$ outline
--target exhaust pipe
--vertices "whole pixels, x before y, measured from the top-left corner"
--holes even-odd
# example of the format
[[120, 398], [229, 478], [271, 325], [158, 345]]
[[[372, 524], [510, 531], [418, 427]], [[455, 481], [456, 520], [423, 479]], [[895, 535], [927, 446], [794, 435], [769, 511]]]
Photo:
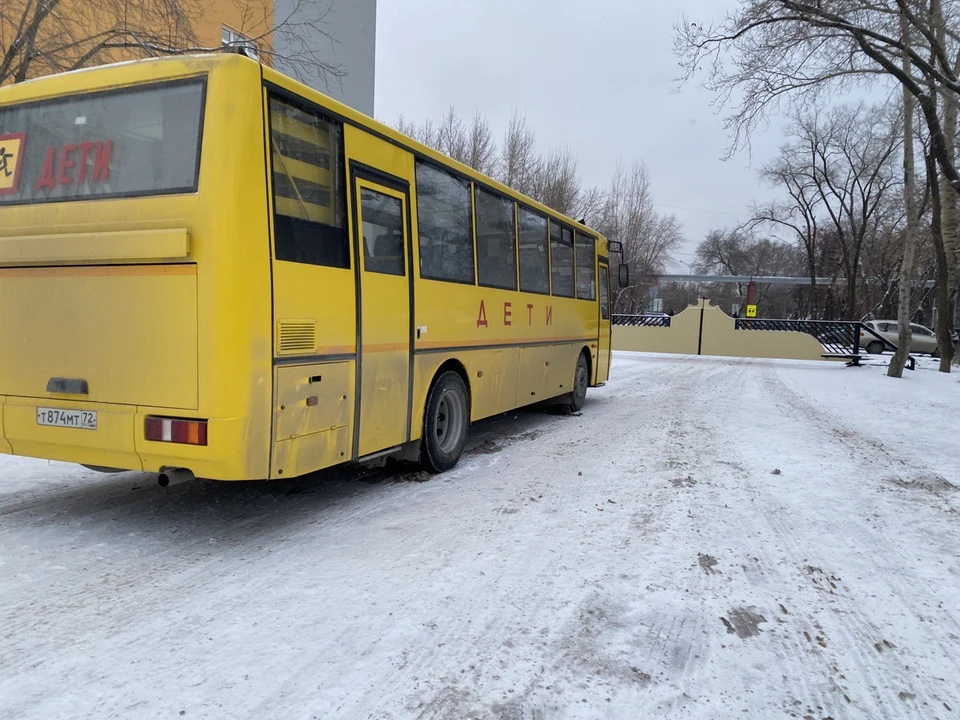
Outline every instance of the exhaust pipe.
[[194, 475], [190, 470], [182, 468], [167, 468], [158, 474], [158, 482], [159, 486], [165, 488], [196, 479]]

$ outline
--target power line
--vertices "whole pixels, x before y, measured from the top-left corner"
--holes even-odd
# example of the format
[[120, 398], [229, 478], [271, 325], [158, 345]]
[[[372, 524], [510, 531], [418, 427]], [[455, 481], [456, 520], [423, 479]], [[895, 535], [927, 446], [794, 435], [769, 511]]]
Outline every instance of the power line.
[[739, 213], [700, 208], [695, 208], [682, 206], [670, 205], [658, 203], [651, 203], [655, 206], [666, 208], [709, 213], [729, 215], [734, 217], [738, 217]]

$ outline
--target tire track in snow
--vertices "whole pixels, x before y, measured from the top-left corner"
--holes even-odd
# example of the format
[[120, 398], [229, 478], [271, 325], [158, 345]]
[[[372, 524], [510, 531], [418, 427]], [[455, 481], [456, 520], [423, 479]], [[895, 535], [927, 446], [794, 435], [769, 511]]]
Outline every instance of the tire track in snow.
[[[652, 679], [639, 699], [651, 714], [673, 717], [679, 712], [696, 712], [696, 686], [709, 659], [711, 648], [707, 641], [711, 636], [708, 623], [720, 625], [717, 614], [706, 610], [706, 600], [713, 592], [709, 586], [718, 579], [705, 576], [696, 560], [696, 552], [705, 548], [690, 542], [705, 514], [700, 512], [700, 497], [711, 490], [708, 457], [721, 440], [720, 423], [705, 420], [715, 409], [735, 399], [737, 388], [729, 382], [722, 382], [730, 372], [727, 368], [699, 358], [684, 358], [684, 363], [693, 371], [679, 376], [667, 365], [662, 382], [671, 388], [667, 401], [656, 409], [664, 431], [655, 439], [659, 447], [648, 441], [644, 449], [662, 460], [648, 474], [651, 483], [660, 488], [663, 499], [656, 507], [660, 531], [655, 541], [663, 546], [647, 545], [644, 549], [653, 565], [670, 567], [672, 585], [684, 587], [692, 600], [678, 605], [666, 599], [672, 591], [671, 586], [658, 584], [651, 589], [651, 602], [638, 613], [635, 621], [642, 630], [636, 637], [637, 649], [643, 653], [636, 666]], [[678, 545], [689, 548], [689, 565], [678, 567], [671, 561]], [[662, 523], [665, 517], [672, 521], [668, 528]]]
[[[598, 595], [580, 574], [590, 563], [591, 551], [566, 556], [538, 568], [542, 574], [556, 574], [559, 584], [580, 584], [583, 588], [581, 602], [566, 600], [562, 607], [546, 604], [549, 613], [533, 613], [542, 621], [529, 628], [542, 644], [526, 647], [531, 673], [513, 694], [517, 698], [503, 697], [504, 707], [536, 713], [551, 707], [551, 697], [558, 686], [567, 688], [577, 684], [575, 669], [579, 652], [570, 648], [586, 647], [578, 618], [587, 617], [593, 612], [608, 612], [612, 604], [602, 592]], [[643, 382], [643, 366], [638, 366], [634, 376], [639, 382], [630, 385], [627, 393], [605, 407], [607, 422], [601, 424], [579, 423], [548, 438], [552, 448], [548, 461], [552, 464], [569, 462], [584, 444], [609, 441], [611, 428], [624, 428], [624, 433], [618, 440], [625, 444], [649, 442], [650, 427], [636, 427], [636, 413], [668, 401], [672, 386], [660, 383]], [[473, 706], [474, 698], [496, 694], [497, 656], [503, 645], [503, 631], [466, 632], [466, 644], [472, 648], [470, 683], [435, 682], [433, 696], [422, 687], [407, 707], [415, 708], [431, 717], [454, 717]], [[586, 506], [591, 514], [587, 518], [602, 517], [588, 505], [598, 492], [595, 485], [582, 480], [580, 485], [564, 487], [563, 504]], [[531, 595], [517, 597], [515, 587], [511, 594], [516, 609], [522, 613], [544, 602], [544, 598]], [[603, 682], [602, 675], [610, 671], [609, 662], [602, 661], [594, 674]], [[697, 370], [682, 363], [677, 370], [678, 374], [694, 376]], [[428, 656], [421, 668], [437, 665], [437, 658]], [[456, 668], [458, 663], [455, 657], [440, 664]], [[621, 552], [627, 551], [628, 547], [615, 542], [609, 544]], [[591, 395], [603, 397], [608, 391], [591, 391]], [[552, 478], [560, 471], [558, 466], [546, 474]], [[643, 408], [637, 408], [631, 400], [643, 400]], [[593, 523], [588, 520], [584, 532], [593, 531]], [[616, 469], [602, 474], [617, 476]], [[496, 593], [480, 592], [479, 597]], [[546, 488], [554, 484], [548, 478]], [[584, 411], [587, 418], [593, 411]], [[615, 564], [616, 557], [606, 564]], [[554, 657], [562, 658], [558, 665]], [[509, 460], [505, 453], [501, 460]], [[611, 492], [623, 489], [614, 487]]]
[[[857, 712], [844, 697], [843, 678], [835, 660], [831, 660], [832, 646], [825, 650], [814, 640], [823, 632], [818, 628], [824, 612], [824, 601], [803, 575], [804, 557], [798, 545], [795, 531], [777, 516], [782, 506], [769, 501], [763, 469], [756, 468], [752, 474], [744, 469], [750, 465], [739, 451], [736, 433], [702, 433], [697, 437], [699, 457], [714, 459], [705, 465], [697, 459], [679, 455], [672, 458], [671, 464], [684, 473], [689, 469], [697, 483], [689, 490], [691, 498], [701, 501], [703, 508], [722, 507], [726, 504], [748, 510], [741, 519], [744, 530], [758, 535], [757, 541], [744, 540], [738, 552], [759, 553], [760, 558], [770, 556], [769, 544], [777, 553], [755, 571], [768, 585], [788, 587], [792, 578], [798, 589], [788, 601], [793, 615], [785, 624], [787, 628], [767, 640], [781, 662], [785, 677], [784, 710], [794, 710], [787, 698], [801, 698], [802, 711], [832, 713], [837, 717], [849, 717], [851, 712]], [[738, 403], [743, 387], [738, 378], [743, 369], [733, 363], [727, 378], [713, 378], [716, 388], [701, 408], [702, 414], [713, 418], [711, 428], [721, 427], [738, 418]], [[885, 698], [879, 707], [870, 701], [876, 717], [896, 717], [913, 714], [900, 698], [899, 689], [879, 693]], [[858, 664], [865, 683], [869, 685], [875, 658], [868, 656]], [[697, 480], [701, 472], [731, 468], [733, 472], [718, 472], [719, 482], [707, 483]], [[683, 408], [671, 408], [683, 425], [690, 428], [690, 421]], [[776, 604], [768, 601], [769, 609], [761, 608], [768, 620], [775, 618]], [[850, 622], [863, 624], [862, 632], [868, 632], [873, 626], [861, 615]], [[888, 672], [885, 677], [888, 684], [896, 684], [897, 674]], [[818, 609], [804, 617], [795, 617], [803, 608]], [[777, 570], [777, 562], [785, 560], [786, 573]], [[764, 510], [749, 506], [755, 500], [765, 506]], [[767, 368], [756, 368], [758, 372], [773, 372]], [[677, 710], [682, 697], [670, 709]], [[764, 518], [773, 518], [768, 524]]]
[[[890, 619], [881, 627], [861, 610], [865, 598], [853, 594], [849, 584], [838, 580], [828, 589], [824, 583], [814, 584], [822, 597], [821, 602], [832, 612], [822, 618], [829, 628], [830, 648], [825, 654], [832, 657], [836, 675], [850, 676], [850, 670], [842, 674], [838, 666], [848, 663], [858, 676], [862, 692], [847, 691], [855, 698], [853, 707], [825, 705], [832, 714], [843, 718], [856, 707], [878, 718], [926, 717], [958, 704], [956, 689], [944, 696], [948, 684], [932, 685], [917, 665], [931, 669], [956, 656], [958, 646], [949, 647], [942, 640], [943, 628], [931, 629], [923, 619], [937, 604], [935, 594], [917, 585], [915, 577], [909, 587], [903, 584], [896, 571], [883, 572], [883, 588], [911, 617], [912, 632], [922, 632], [926, 641], [918, 646], [936, 648], [940, 657], [935, 659], [924, 652], [912, 658], [899, 651], [880, 652], [873, 646], [883, 647], [893, 628]], [[859, 434], [801, 398], [781, 381], [771, 367], [763, 376], [762, 387], [780, 416], [792, 422], [803, 433], [816, 435], [805, 446], [818, 447], [821, 456], [833, 456], [837, 465], [832, 474], [842, 483], [845, 479], [858, 484], [854, 489], [839, 485], [839, 492], [845, 496], [845, 505], [855, 511], [844, 515], [843, 521], [847, 535], [858, 538], [875, 558], [903, 557], [905, 553], [897, 532], [888, 529], [884, 532], [861, 520], [857, 513], [857, 500], [887, 503], [887, 499], [876, 495], [877, 489], [861, 479], [858, 469], [878, 465], [907, 468], [904, 462], [880, 443]], [[808, 568], [812, 580], [828, 572], [830, 548], [820, 543], [799, 546], [788, 520], [773, 513], [764, 513], [771, 521], [771, 526], [784, 545], [793, 566]], [[940, 613], [941, 619], [951, 626], [949, 633], [956, 637], [956, 625], [946, 613]], [[879, 517], [896, 518], [900, 515], [895, 509], [875, 513]], [[919, 596], [926, 610], [915, 606]]]
[[[743, 528], [759, 535], [758, 542], [749, 552], [758, 553], [760, 558], [766, 558], [756, 570], [757, 577], [768, 580], [767, 584], [780, 589], [783, 602], [790, 606], [789, 618], [770, 607], [771, 612], [763, 612], [767, 618], [781, 620], [779, 628], [769, 628], [771, 647], [778, 657], [784, 680], [784, 711], [813, 715], [821, 713], [837, 717], [848, 717], [852, 709], [843, 687], [843, 675], [830, 657], [833, 650], [820, 647], [822, 631], [818, 618], [823, 619], [823, 600], [817, 596], [817, 589], [809, 586], [803, 571], [809, 552], [804, 555], [795, 528], [782, 516], [786, 509], [770, 491], [769, 483], [762, 468], [756, 461], [746, 463], [740, 450], [746, 442], [745, 437], [762, 438], [763, 434], [750, 427], [738, 438], [733, 436], [727, 455], [735, 460], [729, 464], [741, 468], [744, 482], [736, 483], [735, 491], [739, 494], [728, 497], [731, 504], [748, 507], [747, 502], [761, 504], [742, 518]], [[811, 508], [795, 506], [788, 511], [792, 518], [799, 510], [801, 518]], [[903, 707], [897, 707], [891, 716], [883, 710], [873, 716], [894, 717], [902, 715]], [[797, 588], [795, 593], [782, 592], [790, 587], [791, 579]], [[763, 373], [773, 372], [769, 366], [757, 369]], [[751, 475], [743, 470], [752, 464], [754, 471]], [[806, 546], [810, 547], [811, 539], [807, 533]], [[773, 598], [767, 598], [768, 605], [774, 605]], [[778, 416], [774, 411], [767, 418]], [[786, 635], [781, 640], [773, 636]], [[903, 705], [895, 698], [897, 705]]]
[[[859, 647], [869, 643], [868, 637], [882, 637], [876, 625], [866, 618], [852, 612], [852, 605], [834, 599], [820, 587], [807, 581], [803, 569], [817, 551], [810, 545], [801, 545], [797, 539], [797, 533], [783, 518], [770, 514], [769, 523], [789, 574], [780, 573], [779, 585], [787, 587], [788, 576], [797, 583], [796, 591], [783, 599], [790, 615], [786, 652], [780, 654], [788, 698], [799, 701], [805, 713], [819, 713], [837, 718], [858, 717], [865, 712], [871, 717], [895, 719], [903, 716], [896, 695], [885, 686], [877, 687], [876, 671], [861, 653]], [[901, 677], [898, 668], [886, 668], [888, 681]], [[812, 669], [819, 672], [817, 684], [809, 683]], [[857, 672], [842, 671], [840, 663], [850, 666]], [[857, 693], [850, 686], [851, 682], [859, 684]]]
[[[704, 449], [713, 443], [716, 427], [703, 421], [703, 415], [719, 399], [717, 381], [727, 373], [725, 369], [692, 357], [683, 359], [689, 372], [669, 377], [669, 401], [659, 406], [656, 411], [666, 419], [662, 447], [653, 449], [653, 454], [664, 458], [650, 477], [661, 487], [667, 489], [666, 500], [656, 510], [660, 516], [674, 520], [660, 541], [671, 548], [695, 532], [697, 519], [689, 512], [699, 494], [707, 490], [709, 483], [705, 478]], [[665, 604], [662, 611], [644, 610], [641, 616], [646, 632], [638, 641], [645, 653], [640, 667], [652, 677], [646, 695], [651, 702], [650, 712], [670, 716], [691, 704], [691, 692], [708, 657], [705, 623], [710, 621], [703, 611], [703, 604], [695, 602], [701, 612], [695, 612], [693, 607], [682, 605], [668, 610]], [[691, 595], [701, 598], [707, 596], [710, 580], [696, 564], [692, 546], [689, 566], [672, 568], [674, 582], [686, 586]]]
[[[726, 391], [725, 384], [716, 382], [726, 373], [721, 368], [701, 365], [696, 386], [680, 388], [669, 408], [667, 453], [664, 463], [666, 472], [675, 476], [668, 479], [675, 489], [672, 512], [664, 513], [680, 520], [681, 528], [674, 528], [674, 534], [698, 534], [699, 500], [710, 491], [705, 460], [715, 441], [716, 425], [702, 421], [719, 400], [714, 390]], [[669, 717], [686, 708], [707, 654], [704, 624], [709, 621], [704, 600], [711, 592], [712, 579], [691, 564], [685, 571], [684, 583], [700, 601], [695, 603], [700, 611], [694, 614], [691, 608], [681, 608], [682, 615], [665, 614], [654, 621], [650, 630], [647, 662], [660, 667], [660, 676], [665, 678], [672, 691], [660, 695], [657, 710]]]
[[[529, 629], [535, 641], [524, 648], [528, 657], [522, 662], [531, 672], [513, 693], [501, 699], [499, 705], [520, 717], [554, 713], [556, 689], [578, 686], [577, 671], [584, 655], [594, 655], [592, 676], [602, 683], [606, 672], [626, 680], [623, 667], [632, 676], [636, 674], [627, 666], [598, 657], [591, 649], [597, 640], [584, 635], [581, 619], [599, 613], [616, 615], [615, 604], [604, 592], [597, 592], [581, 573], [590, 566], [593, 550], [558, 557], [546, 551], [527, 571], [542, 576], [555, 576], [558, 584], [581, 585], [580, 599], [553, 604], [536, 582], [530, 592], [509, 591], [514, 609], [490, 627], [468, 620], [467, 633], [459, 626], [459, 646], [469, 646], [468, 658], [456, 657], [440, 658], [439, 665], [454, 668], [467, 664], [470, 682], [449, 675], [422, 688], [406, 701], [405, 707], [423, 717], [465, 717], [470, 712], [489, 712], [478, 699], [498, 692], [498, 660], [507, 637], [516, 639], [515, 624], [533, 609], [534, 624]], [[632, 367], [631, 380], [636, 379], [616, 401], [606, 400], [604, 423], [574, 422], [576, 418], [567, 418], [567, 426], [542, 436], [550, 448], [547, 460], [553, 467], [541, 487], [548, 493], [563, 465], [575, 460], [580, 447], [609, 442], [612, 428], [624, 429], [618, 441], [626, 446], [647, 444], [654, 419], [649, 417], [648, 408], [667, 403], [676, 387], [671, 384], [644, 382], [644, 365]], [[563, 488], [562, 504], [588, 506], [598, 490], [597, 486], [583, 482]], [[386, 679], [386, 687], [404, 686], [414, 673], [425, 675], [428, 668], [439, 663], [435, 654], [425, 653], [403, 675]], [[678, 377], [695, 378], [698, 368], [681, 362], [674, 371]], [[467, 618], [477, 611], [468, 603], [455, 608], [455, 612]], [[584, 534], [593, 531], [592, 517], [600, 517], [594, 508], [583, 528]], [[497, 596], [494, 586], [475, 593], [476, 597]], [[617, 477], [616, 471], [600, 467], [595, 469], [604, 476]], [[627, 552], [629, 547], [614, 542], [609, 545], [618, 552]], [[590, 393], [603, 399], [610, 391], [594, 390]], [[645, 422], [637, 424], [637, 412], [644, 413]], [[508, 463], [510, 454], [501, 452], [501, 460]], [[584, 410], [585, 418], [597, 410], [588, 408]], [[604, 564], [616, 566], [616, 556]], [[655, 497], [650, 499], [656, 507], [662, 503]], [[647, 526], [645, 533], [656, 532], [656, 528]], [[491, 524], [500, 524], [500, 518], [491, 518]], [[643, 406], [638, 408], [633, 402], [642, 400]], [[367, 710], [366, 706], [357, 709], [360, 714]], [[624, 490], [613, 486], [611, 493]], [[548, 612], [535, 612], [539, 606]], [[667, 489], [659, 493], [668, 498]]]

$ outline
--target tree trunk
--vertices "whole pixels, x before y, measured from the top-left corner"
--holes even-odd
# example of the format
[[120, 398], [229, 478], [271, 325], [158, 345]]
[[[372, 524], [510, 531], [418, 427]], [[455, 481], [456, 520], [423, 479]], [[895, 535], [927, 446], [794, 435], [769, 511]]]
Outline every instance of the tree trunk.
[[852, 273], [848, 273], [845, 302], [844, 315], [843, 319], [848, 320], [859, 320], [856, 304], [857, 296], [857, 288], [856, 283], [857, 279], [855, 269]]
[[942, 289], [938, 288], [938, 314], [936, 326], [936, 332], [941, 355], [940, 372], [950, 373], [953, 356], [952, 336], [957, 290], [957, 192], [948, 182], [939, 182], [940, 190], [939, 198], [940, 210], [940, 233], [942, 237], [943, 258], [937, 261], [943, 263], [943, 271], [938, 273], [938, 283], [942, 278], [943, 284]]
[[[897, 349], [889, 365], [887, 374], [891, 377], [901, 378], [909, 354], [912, 337], [910, 323], [912, 304], [912, 289], [917, 228], [914, 155], [914, 98], [904, 85], [903, 90], [904, 122], [904, 143], [903, 158], [906, 223], [904, 250], [899, 279], [898, 324], [898, 336]], [[901, 35], [904, 46], [909, 46], [910, 41], [908, 20], [905, 12], [901, 11], [900, 17]], [[904, 73], [909, 75], [913, 69], [908, 52], [902, 52], [902, 64]]]
[[[940, 182], [941, 225], [946, 266], [946, 298], [940, 306], [940, 314], [936, 328], [941, 355], [940, 372], [950, 372], [953, 350], [952, 339], [957, 299], [959, 293], [957, 272], [958, 228], [957, 216], [958, 208], [958, 195], [956, 190], [949, 182]], [[947, 142], [947, 149], [951, 157], [956, 157], [956, 137], [958, 121], [957, 97], [952, 94], [945, 98], [944, 126]], [[960, 70], [960, 56], [955, 69]], [[959, 355], [952, 360], [960, 359]]]
[[938, 309], [935, 326], [935, 330], [941, 355], [940, 364], [940, 371], [949, 373], [952, 345], [950, 315], [950, 301], [952, 282], [949, 271], [953, 264], [946, 252], [942, 209], [943, 185], [940, 181], [937, 164], [932, 154], [926, 154], [927, 177], [931, 195], [931, 232], [936, 258], [936, 305]]
[[[940, 352], [940, 372], [950, 373], [953, 352], [952, 333], [955, 317], [955, 305], [957, 293], [957, 190], [948, 182], [940, 182], [937, 163], [929, 163], [928, 173], [933, 171], [931, 191], [939, 196], [939, 228], [934, 228], [938, 267], [937, 317], [935, 331]], [[943, 128], [946, 154], [952, 159], [956, 159], [956, 139], [958, 116], [957, 96], [948, 90], [942, 93], [943, 103]], [[946, 21], [943, 13], [941, 0], [931, 0], [931, 13], [938, 42], [942, 48], [946, 48]], [[954, 73], [960, 72], [960, 52], [954, 62]]]

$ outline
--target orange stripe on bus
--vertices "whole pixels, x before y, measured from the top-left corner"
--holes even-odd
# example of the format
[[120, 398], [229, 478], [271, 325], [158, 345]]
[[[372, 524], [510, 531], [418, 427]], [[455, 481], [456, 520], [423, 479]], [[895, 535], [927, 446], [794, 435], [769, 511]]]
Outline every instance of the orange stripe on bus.
[[349, 346], [335, 346], [321, 347], [317, 349], [316, 354], [322, 356], [343, 355], [356, 353], [354, 344]]
[[[520, 340], [507, 340], [497, 339], [491, 340], [442, 342], [442, 341], [427, 342], [421, 341], [416, 343], [415, 348], [420, 349], [442, 348], [447, 349], [457, 349], [473, 347], [483, 348], [491, 346], [513, 346], [540, 345], [554, 343], [587, 342], [597, 339], [592, 337], [568, 336], [561, 337], [531, 338]], [[394, 343], [362, 344], [362, 352], [385, 352], [406, 351], [409, 346], [405, 343]], [[329, 346], [317, 348], [316, 354], [320, 356], [351, 354], [355, 352], [355, 346]]]
[[97, 277], [120, 276], [180, 276], [196, 274], [196, 266], [192, 264], [173, 264], [165, 265], [131, 266], [126, 265], [114, 266], [88, 266], [17, 268], [0, 268], [0, 277]]
[[487, 339], [474, 341], [451, 341], [417, 342], [416, 349], [441, 348], [449, 348], [454, 349], [472, 347], [503, 346], [513, 346], [540, 345], [554, 343], [585, 342], [596, 339], [592, 337], [564, 336], [562, 337], [533, 337], [522, 340]]
[[409, 347], [408, 343], [384, 343], [382, 344], [363, 344], [362, 348], [363, 352], [381, 352], [404, 351], [408, 350]]

